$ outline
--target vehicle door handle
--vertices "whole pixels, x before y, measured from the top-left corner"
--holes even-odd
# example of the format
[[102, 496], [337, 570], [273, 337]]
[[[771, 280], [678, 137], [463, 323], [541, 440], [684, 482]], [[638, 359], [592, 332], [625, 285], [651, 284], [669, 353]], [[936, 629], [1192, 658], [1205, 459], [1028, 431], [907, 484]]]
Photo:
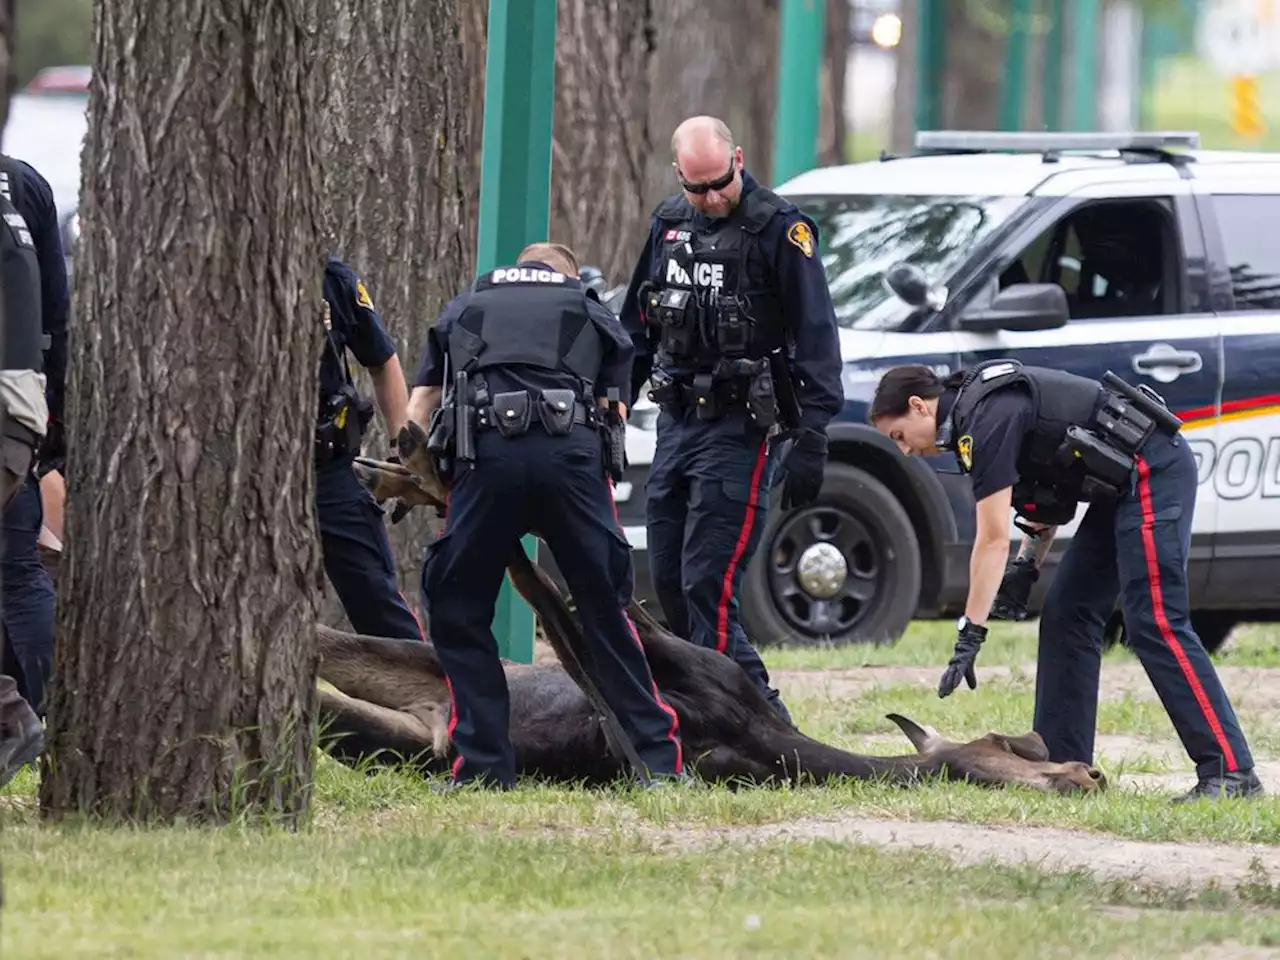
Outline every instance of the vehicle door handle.
[[1173, 368], [1181, 372], [1193, 373], [1202, 369], [1203, 361], [1199, 352], [1178, 350], [1168, 344], [1155, 344], [1145, 353], [1132, 357], [1133, 370], [1138, 373], [1146, 373], [1153, 370]]

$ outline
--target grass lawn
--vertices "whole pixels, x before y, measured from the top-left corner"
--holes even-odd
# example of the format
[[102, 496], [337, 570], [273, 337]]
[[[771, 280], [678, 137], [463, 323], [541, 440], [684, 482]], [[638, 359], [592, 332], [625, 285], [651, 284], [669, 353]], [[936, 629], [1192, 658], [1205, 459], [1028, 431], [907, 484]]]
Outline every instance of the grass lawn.
[[[297, 834], [241, 827], [117, 830], [39, 824], [34, 809], [35, 778], [26, 771], [7, 788], [0, 838], [6, 901], [0, 948], [4, 957], [443, 957], [465, 949], [477, 957], [960, 957], [979, 949], [985, 957], [1180, 956], [1224, 942], [1250, 948], [1280, 947], [1280, 873], [1256, 869], [1244, 880], [1190, 884], [1148, 883], [1012, 863], [958, 863], [943, 850], [860, 844], [806, 827], [866, 821], [935, 822], [958, 841], [987, 825], [1070, 828], [1101, 851], [1127, 841], [1280, 845], [1280, 800], [1172, 809], [1166, 795], [1123, 788], [1085, 799], [939, 783], [908, 790], [858, 783], [790, 790], [585, 791], [531, 784], [511, 796], [432, 794], [421, 780], [394, 770], [366, 776], [321, 758], [312, 821]], [[910, 749], [883, 713], [900, 710], [956, 738], [1029, 727], [1034, 625], [1003, 625], [979, 660], [979, 687], [940, 702], [931, 688], [950, 648], [945, 625], [921, 623], [891, 648], [776, 652], [767, 658], [803, 728], [827, 740], [872, 753]], [[1104, 696], [1098, 732], [1152, 744], [1127, 769], [1166, 769], [1171, 729], [1158, 703], [1135, 683], [1123, 697]], [[1276, 628], [1239, 629], [1218, 662], [1280, 671]], [[1240, 711], [1260, 760], [1275, 758], [1280, 716], [1251, 697]], [[1118, 650], [1104, 664], [1104, 682], [1134, 668], [1132, 657]], [[1187, 775], [1190, 766], [1174, 749], [1172, 772]], [[1252, 854], [1241, 851], [1236, 862], [1245, 870]]]

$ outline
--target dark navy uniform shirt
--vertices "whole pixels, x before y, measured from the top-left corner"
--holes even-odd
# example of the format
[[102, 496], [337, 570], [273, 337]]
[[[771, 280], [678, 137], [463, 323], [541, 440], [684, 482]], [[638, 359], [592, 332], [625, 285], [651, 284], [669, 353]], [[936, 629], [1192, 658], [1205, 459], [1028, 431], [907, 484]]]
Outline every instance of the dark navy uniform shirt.
[[42, 175], [25, 162], [13, 157], [5, 157], [4, 167], [15, 182], [11, 184], [14, 205], [26, 222], [33, 240], [40, 268], [43, 330], [51, 336], [51, 346], [44, 356], [44, 372], [47, 380], [46, 395], [51, 421], [61, 424], [63, 417], [68, 350], [67, 344], [70, 301], [63, 247], [56, 208], [51, 187]]
[[[795, 387], [802, 410], [802, 427], [822, 431], [843, 406], [842, 362], [837, 323], [820, 255], [817, 226], [798, 209], [774, 216], [759, 235], [761, 247], [772, 259], [782, 307], [791, 320], [791, 334], [794, 344], [793, 370], [799, 379]], [[633, 404], [652, 371], [654, 353], [638, 304], [639, 287], [647, 280], [661, 283], [659, 252], [665, 227], [656, 217], [651, 219], [649, 235], [634, 272], [620, 314], [621, 323], [632, 338], [636, 350], [630, 389]], [[717, 221], [695, 211], [693, 226], [699, 232], [713, 228]], [[742, 176], [742, 198], [758, 187], [758, 182], [744, 168]], [[803, 224], [807, 231], [796, 229], [797, 224]]]
[[344, 366], [346, 356], [340, 362], [334, 347], [340, 355], [345, 348], [365, 368], [378, 368], [395, 356], [396, 349], [364, 284], [349, 266], [330, 255], [326, 263], [323, 285], [323, 295], [329, 307], [330, 330], [328, 336], [333, 344], [324, 343], [320, 371], [320, 388], [322, 397], [329, 397], [338, 392], [346, 382]]
[[[600, 335], [605, 354], [594, 387], [595, 397], [604, 398], [610, 388], [616, 388], [620, 398], [625, 399], [630, 389], [631, 373], [634, 351], [632, 340], [612, 312], [600, 302], [594, 290], [586, 290], [588, 313]], [[448, 334], [465, 310], [471, 295], [469, 288], [446, 305], [433, 327], [428, 329], [426, 343], [415, 374], [414, 387], [442, 386]], [[529, 367], [518, 370], [513, 368], [504, 371], [504, 380], [512, 383], [515, 388], [535, 392], [562, 387], [564, 375]], [[521, 261], [515, 266], [547, 270], [554, 270], [550, 265], [537, 261]], [[530, 305], [536, 304], [537, 291], [529, 290]]]
[[[992, 392], [978, 402], [969, 416], [968, 429], [956, 436], [956, 445], [963, 461], [967, 457], [971, 465], [969, 469], [975, 501], [979, 501], [1005, 488], [1014, 486], [1018, 479], [1017, 464], [1024, 440], [1033, 423], [1033, 404], [1030, 394], [1024, 387], [1014, 385]], [[944, 413], [940, 404], [939, 413]]]

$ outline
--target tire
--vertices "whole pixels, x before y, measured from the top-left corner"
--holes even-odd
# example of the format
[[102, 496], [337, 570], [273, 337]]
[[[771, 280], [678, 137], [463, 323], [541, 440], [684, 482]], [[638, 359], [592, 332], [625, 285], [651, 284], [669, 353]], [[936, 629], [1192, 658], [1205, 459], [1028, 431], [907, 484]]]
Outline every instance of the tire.
[[[1212, 655], [1220, 650], [1239, 621], [1239, 616], [1228, 611], [1192, 611], [1191, 618], [1192, 626], [1206, 651]], [[1104, 630], [1103, 651], [1111, 650], [1116, 644], [1125, 644], [1123, 619], [1119, 611], [1115, 611]]]
[[[909, 517], [895, 495], [873, 475], [845, 463], [833, 462], [826, 469], [822, 491], [816, 503], [783, 514], [779, 506], [781, 486], [777, 487], [760, 544], [744, 578], [740, 596], [742, 625], [753, 644], [764, 646], [819, 646], [895, 642], [914, 618], [918, 606], [922, 575], [920, 545]], [[841, 546], [827, 558], [837, 563], [826, 589], [838, 589], [831, 600], [804, 590], [798, 577], [798, 561], [806, 550], [823, 541]], [[822, 556], [809, 553], [809, 563]], [[864, 576], [849, 576], [859, 570]]]

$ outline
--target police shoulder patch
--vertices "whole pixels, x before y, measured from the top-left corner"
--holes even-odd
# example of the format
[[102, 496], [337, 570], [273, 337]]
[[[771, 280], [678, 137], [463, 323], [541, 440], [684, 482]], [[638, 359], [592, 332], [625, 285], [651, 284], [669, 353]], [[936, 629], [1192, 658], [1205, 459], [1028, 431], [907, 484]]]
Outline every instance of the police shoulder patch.
[[356, 301], [358, 305], [371, 310], [375, 308], [367, 289], [361, 280], [356, 280], [356, 290], [357, 294]]
[[959, 438], [956, 448], [957, 453], [962, 464], [967, 471], [972, 469], [972, 455], [973, 441], [971, 435], [966, 435]]
[[787, 233], [788, 240], [802, 251], [806, 257], [812, 258], [814, 251], [813, 233], [804, 221], [798, 221], [791, 226]]

